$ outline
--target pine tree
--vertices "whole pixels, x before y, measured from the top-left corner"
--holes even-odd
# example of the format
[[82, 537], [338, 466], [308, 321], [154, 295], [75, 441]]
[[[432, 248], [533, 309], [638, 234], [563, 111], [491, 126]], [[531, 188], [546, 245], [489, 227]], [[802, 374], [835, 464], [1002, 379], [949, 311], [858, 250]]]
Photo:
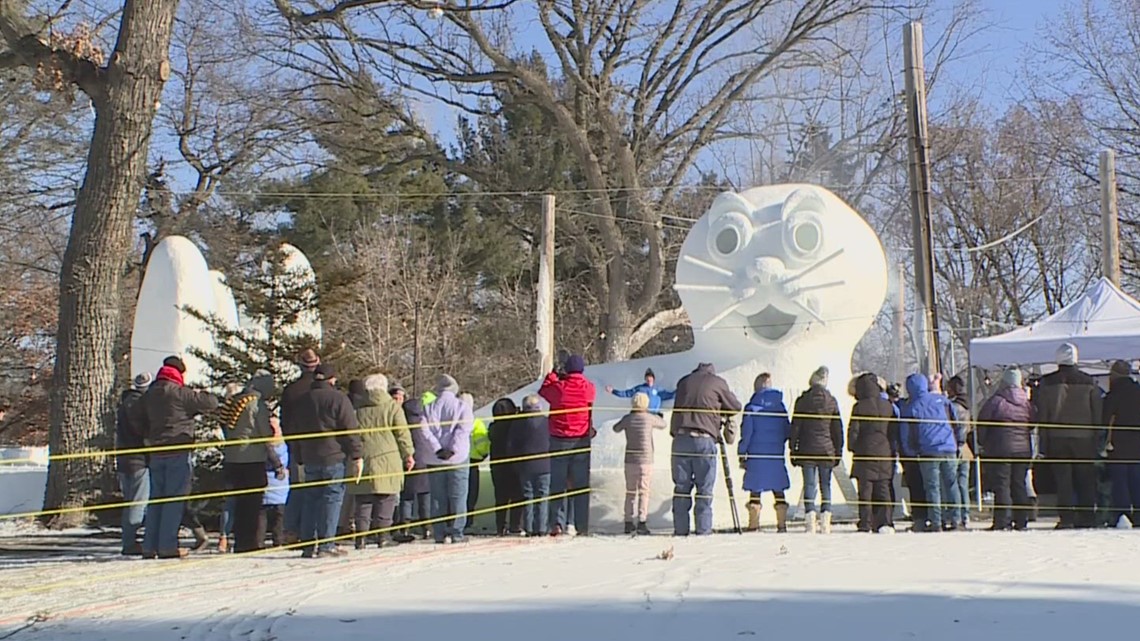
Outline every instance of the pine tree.
[[302, 349], [319, 347], [319, 338], [304, 331], [309, 319], [315, 317], [318, 309], [317, 285], [307, 274], [288, 268], [288, 254], [274, 243], [258, 260], [252, 261], [254, 266], [231, 280], [231, 287], [241, 315], [239, 327], [233, 327], [217, 315], [187, 308], [187, 313], [205, 323], [215, 340], [215, 350], [190, 349], [209, 366], [211, 384], [218, 389], [230, 383], [244, 384], [258, 369], [273, 373], [279, 390], [299, 374], [294, 358]]

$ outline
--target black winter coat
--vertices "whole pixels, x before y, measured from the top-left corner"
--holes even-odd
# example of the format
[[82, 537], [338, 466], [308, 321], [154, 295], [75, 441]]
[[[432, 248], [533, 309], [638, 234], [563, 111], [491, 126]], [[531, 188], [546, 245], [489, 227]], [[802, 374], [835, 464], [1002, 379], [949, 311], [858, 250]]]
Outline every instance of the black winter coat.
[[851, 476], [866, 481], [890, 480], [893, 476], [894, 459], [895, 453], [891, 444], [898, 442], [898, 422], [894, 420], [894, 407], [888, 400], [883, 399], [876, 379], [861, 378], [856, 381], [856, 403], [853, 410], [849, 428], [848, 445], [854, 456]]
[[[116, 435], [116, 449], [122, 450], [129, 449], [137, 449], [145, 447], [144, 439], [145, 417], [139, 410], [139, 401], [144, 393], [134, 389], [130, 389], [123, 392], [117, 412]], [[133, 474], [147, 467], [146, 454], [139, 454], [121, 455], [117, 457], [117, 472]]]
[[1079, 440], [1096, 441], [1102, 427], [1103, 400], [1100, 388], [1092, 377], [1073, 366], [1063, 366], [1042, 378], [1033, 398], [1037, 420], [1041, 424], [1040, 433], [1045, 454], [1049, 456], [1049, 442], [1056, 440]]
[[[356, 413], [349, 398], [326, 381], [313, 382], [310, 392], [300, 403], [300, 411], [298, 416], [303, 434], [334, 433], [358, 429]], [[354, 433], [299, 439], [299, 464], [309, 466], [331, 466], [349, 459], [362, 459], [363, 449], [360, 435]]]
[[697, 430], [705, 433], [717, 440], [721, 439], [721, 429], [722, 421], [739, 413], [743, 407], [724, 379], [716, 375], [713, 365], [703, 362], [691, 373], [681, 378], [678, 383], [674, 399], [674, 410], [671, 417], [670, 435], [675, 437], [681, 430]]
[[[550, 438], [547, 418], [543, 416], [532, 416], [527, 418], [510, 420], [507, 444], [507, 458], [527, 457], [550, 452]], [[514, 468], [521, 477], [551, 473], [549, 457], [536, 457], [515, 463]]]
[[160, 379], [154, 382], [143, 396], [140, 402], [145, 419], [145, 443], [150, 446], [190, 445], [195, 441], [196, 416], [212, 411], [218, 407], [218, 398], [209, 392], [193, 390], [169, 381]]
[[843, 428], [837, 401], [825, 387], [816, 385], [803, 393], [795, 402], [789, 439], [792, 464], [798, 466], [811, 463], [820, 464], [838, 465], [843, 448]]
[[1113, 448], [1108, 454], [1108, 459], [1136, 461], [1140, 459], [1140, 385], [1130, 378], [1114, 378], [1110, 384], [1110, 390], [1104, 400], [1104, 418], [1111, 431], [1110, 442]]
[[283, 434], [287, 436], [295, 434], [302, 433], [304, 426], [300, 424], [301, 417], [304, 413], [304, 402], [313, 386], [314, 380], [314, 373], [306, 370], [299, 379], [286, 386], [282, 392], [279, 405], [280, 409], [280, 422]]
[[1032, 438], [1034, 415], [1034, 409], [1024, 389], [1006, 386], [1001, 388], [985, 402], [978, 415], [978, 421], [983, 424], [977, 428], [980, 447], [984, 456], [996, 459], [1019, 458], [1031, 458], [1033, 453]]

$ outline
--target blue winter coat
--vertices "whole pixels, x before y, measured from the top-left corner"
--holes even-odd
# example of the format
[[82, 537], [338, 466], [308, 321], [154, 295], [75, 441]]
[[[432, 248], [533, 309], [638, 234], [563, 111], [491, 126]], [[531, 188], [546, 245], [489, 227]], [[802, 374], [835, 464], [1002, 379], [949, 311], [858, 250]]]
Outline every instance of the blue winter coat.
[[[268, 485], [263, 496], [263, 505], [284, 505], [287, 501], [289, 494], [289, 486], [290, 480], [287, 476], [284, 480], [277, 480], [272, 464], [267, 464]], [[283, 467], [289, 469], [289, 461], [288, 448], [286, 442], [281, 442], [272, 445], [278, 456]]]
[[622, 398], [631, 398], [638, 393], [643, 393], [647, 395], [649, 400], [649, 404], [648, 411], [652, 413], [659, 413], [662, 402], [673, 400], [675, 396], [675, 391], [671, 391], [661, 390], [654, 386], [643, 383], [632, 388], [624, 390], [613, 390], [612, 394], [617, 397]]
[[743, 488], [749, 492], [783, 491], [790, 487], [785, 458], [786, 444], [789, 437], [790, 425], [781, 390], [768, 389], [755, 393], [745, 408], [737, 454], [745, 458]]
[[955, 456], [960, 442], [956, 428], [951, 425], [951, 419], [956, 420], [956, 414], [950, 400], [944, 395], [930, 392], [928, 379], [925, 375], [917, 373], [909, 376], [906, 381], [909, 398], [901, 409], [900, 446], [904, 457], [927, 456]]

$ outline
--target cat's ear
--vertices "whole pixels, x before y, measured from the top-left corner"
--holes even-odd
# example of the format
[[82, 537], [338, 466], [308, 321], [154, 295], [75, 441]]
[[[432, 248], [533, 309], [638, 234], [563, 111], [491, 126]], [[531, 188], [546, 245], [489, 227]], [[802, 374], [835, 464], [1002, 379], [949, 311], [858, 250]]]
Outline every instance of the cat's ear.
[[783, 232], [783, 244], [789, 256], [802, 260], [814, 258], [821, 250], [824, 244], [824, 228], [823, 221], [827, 213], [827, 204], [817, 190], [809, 187], [803, 187], [794, 191], [785, 199], [781, 213]]
[[710, 207], [707, 217], [708, 223], [707, 247], [711, 256], [721, 259], [728, 259], [742, 250], [750, 243], [754, 230], [751, 219], [752, 205], [738, 194], [731, 192], [724, 192], [718, 196]]

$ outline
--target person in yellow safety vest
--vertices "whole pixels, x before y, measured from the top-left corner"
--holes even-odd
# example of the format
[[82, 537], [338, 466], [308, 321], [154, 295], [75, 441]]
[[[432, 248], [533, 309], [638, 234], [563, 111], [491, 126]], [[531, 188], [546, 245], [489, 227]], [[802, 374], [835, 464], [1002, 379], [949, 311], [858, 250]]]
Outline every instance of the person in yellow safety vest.
[[[472, 515], [475, 511], [480, 489], [480, 475], [479, 464], [486, 459], [490, 452], [490, 443], [488, 429], [484, 420], [478, 417], [474, 419], [470, 448], [470, 466], [468, 481], [467, 512], [467, 529], [472, 530]], [[460, 399], [474, 409], [474, 400], [472, 395], [465, 393], [460, 395]]]

